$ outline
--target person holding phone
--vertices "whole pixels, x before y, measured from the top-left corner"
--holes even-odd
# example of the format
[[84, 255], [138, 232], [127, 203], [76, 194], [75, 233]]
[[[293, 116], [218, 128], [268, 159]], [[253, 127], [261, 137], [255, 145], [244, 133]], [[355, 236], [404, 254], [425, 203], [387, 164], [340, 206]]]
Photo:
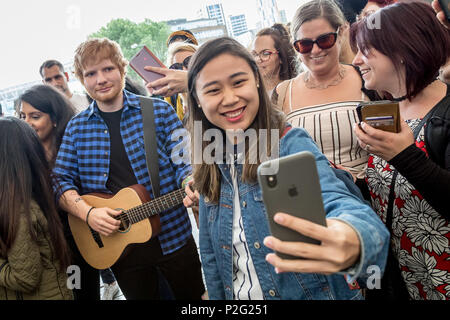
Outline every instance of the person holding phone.
[[[170, 44], [168, 48], [168, 55], [167, 59], [170, 70], [180, 70], [187, 71], [188, 69], [190, 60], [192, 56], [197, 50], [198, 46], [194, 44], [183, 42], [177, 41]], [[187, 98], [185, 93], [178, 93], [164, 99], [173, 106], [176, 110], [178, 116], [182, 122], [184, 122], [184, 118], [187, 111]]]
[[[200, 250], [208, 292], [211, 299], [315, 299], [319, 300], [338, 299], [363, 299], [360, 290], [351, 290], [343, 274], [348, 274], [355, 278], [364, 278], [367, 266], [375, 264], [383, 268], [386, 259], [389, 235], [371, 208], [349, 192], [342, 181], [337, 179], [327, 160], [304, 129], [293, 128], [287, 132], [287, 124], [282, 113], [273, 106], [267, 94], [263, 79], [256, 63], [246, 48], [232, 38], [218, 38], [202, 45], [192, 59], [188, 76], [190, 117], [188, 125], [191, 137], [203, 137], [214, 129], [217, 134], [215, 141], [216, 151], [214, 161], [206, 159], [196, 162], [200, 153], [204, 155], [210, 139], [192, 139], [193, 181], [194, 192], [186, 186], [185, 206], [191, 206], [199, 201], [200, 215]], [[264, 132], [268, 132], [269, 150], [280, 145], [279, 155], [284, 156], [304, 151], [312, 152], [317, 163], [328, 227], [317, 225], [293, 217], [301, 226], [301, 231], [318, 240], [322, 241], [322, 245], [296, 244], [300, 249], [293, 254], [305, 260], [292, 260], [301, 266], [294, 273], [282, 273], [283, 268], [274, 269], [269, 263], [277, 264], [280, 260], [271, 255], [275, 239], [264, 240], [270, 234], [268, 221], [261, 195], [261, 189], [257, 181], [257, 169], [260, 159], [254, 163], [249, 159], [260, 150], [255, 150], [263, 137]], [[231, 136], [237, 132], [248, 134], [255, 133], [255, 139], [249, 139], [247, 144]], [[231, 147], [230, 152], [220, 146], [223, 142]]]
[[449, 57], [450, 47], [450, 34], [438, 21], [430, 5], [423, 3], [400, 3], [383, 9], [376, 13], [381, 24], [388, 27], [379, 30], [373, 29], [363, 20], [352, 26], [352, 44], [359, 49], [354, 64], [360, 68], [364, 78], [366, 88], [383, 92], [389, 97], [398, 101], [401, 119], [401, 133], [392, 133], [378, 130], [363, 122], [361, 126], [355, 125], [355, 132], [361, 146], [371, 153], [366, 177], [371, 193], [372, 204], [380, 218], [388, 224], [392, 236], [391, 247], [408, 294], [411, 299], [449, 299], [448, 275], [450, 271], [448, 250], [450, 237], [448, 196], [450, 192], [450, 137], [441, 137], [444, 151], [441, 155], [443, 162], [442, 166], [428, 156], [429, 145], [438, 141], [425, 141], [425, 127], [431, 123], [422, 121], [428, 113], [439, 107], [450, 108], [450, 86], [435, 79], [439, 69]]

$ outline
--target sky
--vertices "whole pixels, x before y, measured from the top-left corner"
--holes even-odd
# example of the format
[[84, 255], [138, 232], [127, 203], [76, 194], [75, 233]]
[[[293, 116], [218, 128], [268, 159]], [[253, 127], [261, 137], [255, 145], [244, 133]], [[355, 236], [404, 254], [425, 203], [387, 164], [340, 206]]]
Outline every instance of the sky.
[[[44, 0], [34, 1], [17, 0], [13, 1], [2, 1], [0, 13], [0, 33], [1, 49], [0, 68], [1, 72], [0, 81], [0, 89], [23, 83], [40, 80], [38, 69], [44, 60], [51, 59], [56, 59], [64, 63], [72, 60], [76, 47], [86, 39], [88, 35], [99, 30], [103, 26], [113, 19], [120, 18], [125, 18], [138, 23], [148, 18], [154, 21], [162, 21], [183, 18], [190, 20], [197, 18], [196, 13], [207, 2], [203, 0], [129, 0], [123, 1], [99, 0]], [[225, 14], [246, 14], [248, 27], [254, 28], [258, 19], [256, 9], [255, 0], [223, 0]], [[295, 0], [277, 0], [279, 10], [286, 10], [288, 20], [290, 20], [299, 4], [305, 1]]]

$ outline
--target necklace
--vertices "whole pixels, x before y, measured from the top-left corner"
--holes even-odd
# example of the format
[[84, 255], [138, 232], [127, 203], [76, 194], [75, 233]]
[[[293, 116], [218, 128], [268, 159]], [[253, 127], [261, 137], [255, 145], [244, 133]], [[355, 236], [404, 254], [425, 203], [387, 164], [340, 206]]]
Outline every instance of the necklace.
[[317, 89], [321, 90], [326, 89], [331, 86], [335, 86], [339, 84], [344, 78], [346, 74], [346, 69], [342, 66], [340, 66], [338, 77], [334, 79], [334, 80], [327, 84], [316, 84], [312, 83], [310, 71], [306, 71], [306, 72], [303, 78], [306, 87], [310, 89]]

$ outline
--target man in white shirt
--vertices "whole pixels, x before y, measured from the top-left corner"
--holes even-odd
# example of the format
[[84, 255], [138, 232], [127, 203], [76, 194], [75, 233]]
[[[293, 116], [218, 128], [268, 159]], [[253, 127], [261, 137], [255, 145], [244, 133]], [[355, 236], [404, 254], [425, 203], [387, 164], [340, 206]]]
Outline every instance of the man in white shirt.
[[63, 65], [59, 62], [55, 60], [46, 60], [41, 66], [39, 71], [42, 78], [43, 83], [50, 85], [56, 88], [64, 94], [70, 101], [79, 113], [89, 106], [90, 102], [85, 94], [84, 95], [75, 93], [72, 93], [68, 85], [69, 77], [68, 73], [64, 69]]

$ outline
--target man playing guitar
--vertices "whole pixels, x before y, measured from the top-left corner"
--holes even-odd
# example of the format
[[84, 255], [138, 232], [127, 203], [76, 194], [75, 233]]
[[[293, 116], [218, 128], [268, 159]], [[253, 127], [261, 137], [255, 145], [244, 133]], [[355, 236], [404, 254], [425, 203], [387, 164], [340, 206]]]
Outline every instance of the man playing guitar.
[[[88, 108], [73, 118], [68, 125], [58, 156], [54, 172], [58, 187], [58, 198], [60, 206], [72, 215], [86, 222], [91, 229], [104, 237], [110, 237], [117, 233], [120, 223], [115, 217], [122, 213], [107, 207], [95, 208], [87, 203], [80, 195], [95, 193], [114, 194], [127, 187], [138, 184], [143, 185], [150, 195], [153, 195], [146, 159], [143, 137], [141, 106], [139, 98], [125, 90], [125, 69], [127, 63], [117, 43], [106, 39], [90, 39], [80, 45], [76, 51], [75, 60], [75, 73], [89, 94], [94, 100]], [[205, 290], [202, 279], [200, 262], [195, 243], [192, 237], [190, 221], [185, 207], [180, 205], [160, 213], [161, 232], [158, 236], [143, 244], [135, 244], [128, 246], [125, 254], [111, 267], [124, 294], [127, 299], [159, 299], [157, 267], [161, 270], [171, 287], [176, 299], [200, 299]], [[171, 140], [172, 132], [184, 129], [172, 107], [161, 100], [153, 99], [156, 132], [159, 161], [161, 195], [167, 194], [182, 187], [191, 172], [191, 165], [184, 163], [176, 164], [171, 161], [171, 153], [179, 143]]]

